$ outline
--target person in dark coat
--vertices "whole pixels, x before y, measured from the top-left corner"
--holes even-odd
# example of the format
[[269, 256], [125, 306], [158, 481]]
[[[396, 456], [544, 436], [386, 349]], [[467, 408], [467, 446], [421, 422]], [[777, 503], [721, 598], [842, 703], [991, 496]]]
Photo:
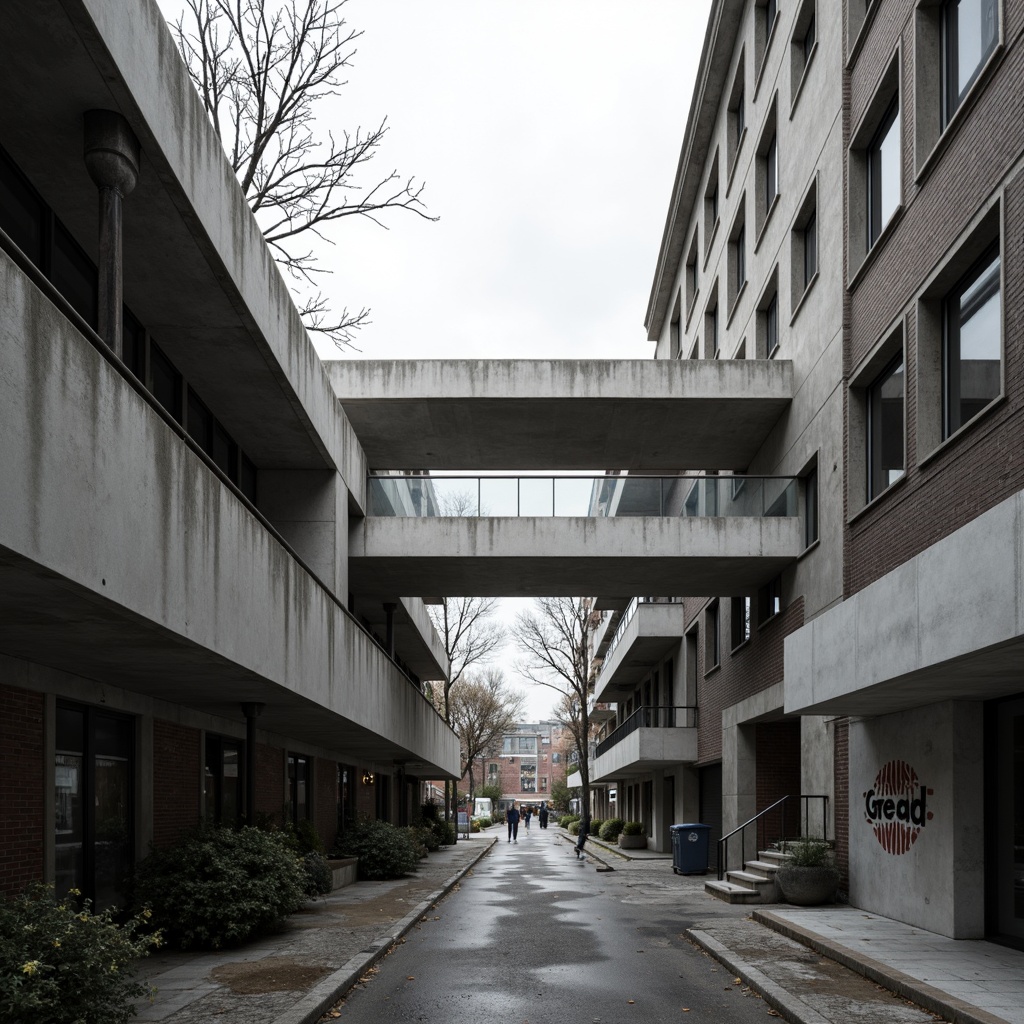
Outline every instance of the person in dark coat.
[[508, 842], [517, 844], [518, 829], [520, 818], [520, 812], [514, 801], [506, 811], [506, 821], [508, 825]]
[[549, 813], [546, 802], [542, 802], [538, 813], [540, 829], [547, 829]]
[[581, 859], [585, 860], [584, 848], [589, 832], [591, 820], [590, 814], [585, 812], [581, 818], [577, 842], [574, 849], [577, 859]]

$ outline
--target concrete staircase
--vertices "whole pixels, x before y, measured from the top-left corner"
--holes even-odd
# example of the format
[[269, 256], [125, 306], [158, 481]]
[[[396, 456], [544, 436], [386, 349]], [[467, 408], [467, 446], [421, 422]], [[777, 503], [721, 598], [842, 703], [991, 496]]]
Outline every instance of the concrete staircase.
[[778, 902], [778, 893], [774, 874], [784, 863], [790, 859], [790, 855], [777, 850], [765, 850], [758, 853], [757, 859], [745, 862], [742, 870], [727, 871], [724, 881], [709, 881], [705, 883], [705, 891], [718, 898], [733, 904], [762, 904]]

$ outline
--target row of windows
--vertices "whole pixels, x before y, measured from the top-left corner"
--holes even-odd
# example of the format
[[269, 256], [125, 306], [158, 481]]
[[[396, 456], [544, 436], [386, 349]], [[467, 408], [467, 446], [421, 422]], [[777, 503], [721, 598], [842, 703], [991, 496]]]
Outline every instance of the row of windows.
[[[757, 591], [756, 597], [738, 596], [729, 599], [730, 631], [730, 650], [734, 653], [750, 640], [754, 621], [759, 629], [776, 617], [782, 610], [782, 578], [778, 575]], [[704, 612], [705, 647], [704, 652], [704, 664], [705, 674], [720, 666], [722, 659], [722, 600], [716, 599], [709, 604]]]
[[[0, 226], [10, 239], [45, 276], [94, 330], [97, 325], [98, 308], [96, 267], [2, 148], [0, 148]], [[182, 427], [250, 501], [256, 502], [256, 468], [128, 308], [123, 309], [124, 363], [155, 399]]]

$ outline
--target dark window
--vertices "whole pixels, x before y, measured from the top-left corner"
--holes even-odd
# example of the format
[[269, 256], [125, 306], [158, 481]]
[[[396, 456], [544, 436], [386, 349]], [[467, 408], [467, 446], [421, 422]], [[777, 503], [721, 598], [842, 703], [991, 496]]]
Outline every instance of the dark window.
[[311, 816], [310, 796], [311, 790], [311, 759], [305, 756], [288, 754], [288, 782], [289, 816], [293, 824], [297, 824], [301, 821], [308, 820]]
[[146, 359], [146, 337], [144, 329], [126, 307], [123, 311], [123, 345], [122, 360], [139, 382], [144, 383], [146, 379], [145, 369]]
[[218, 824], [233, 825], [240, 823], [243, 815], [243, 743], [239, 740], [210, 735], [206, 739], [205, 759], [205, 812], [207, 820]]
[[135, 841], [133, 808], [134, 762], [134, 732], [132, 719], [95, 708], [57, 704], [55, 727], [55, 891], [61, 896], [75, 887], [100, 910], [121, 905], [126, 884], [132, 871]]
[[802, 46], [803, 64], [806, 67], [816, 40], [816, 25], [814, 16], [812, 14], [806, 30], [802, 40]]
[[254, 506], [257, 502], [257, 471], [255, 466], [246, 455], [241, 454], [240, 461], [239, 487], [243, 494]]
[[706, 614], [706, 624], [705, 641], [706, 645], [705, 660], [705, 672], [719, 665], [721, 660], [720, 606], [718, 601], [714, 601], [709, 607]]
[[355, 811], [355, 783], [356, 777], [354, 767], [346, 765], [337, 765], [338, 792], [337, 797], [337, 827], [339, 836], [343, 835], [346, 831], [356, 820]]
[[731, 648], [735, 649], [748, 640], [751, 634], [751, 600], [749, 596], [731, 598]]
[[150, 355], [151, 391], [154, 397], [172, 417], [180, 423], [182, 419], [182, 376], [155, 343], [150, 345]]
[[229, 435], [219, 422], [214, 421], [213, 425], [212, 446], [210, 454], [217, 466], [234, 482], [238, 483], [237, 448]]
[[818, 269], [817, 258], [817, 232], [816, 211], [812, 212], [803, 232], [803, 255], [804, 259], [803, 278], [804, 289], [806, 289]]
[[778, 192], [778, 150], [777, 133], [773, 133], [767, 145], [765, 152], [765, 186], [764, 203], [766, 212], [770, 207]]
[[771, 357], [777, 349], [779, 344], [778, 315], [778, 296], [777, 291], [770, 300], [765, 310], [765, 324], [766, 356]]
[[680, 320], [678, 314], [670, 321], [670, 358], [681, 358], [681, 343]]
[[205, 405], [190, 387], [188, 393], [188, 408], [187, 429], [189, 434], [206, 454], [212, 453], [213, 437], [213, 416]]
[[944, 438], [977, 415], [1000, 394], [1001, 386], [1001, 338], [1000, 255], [994, 246], [944, 300], [944, 347], [943, 360]]
[[946, 126], [998, 43], [998, 0], [948, 0], [943, 6], [942, 19], [942, 124]]
[[767, 0], [764, 6], [765, 10], [765, 24], [769, 32], [774, 23], [777, 13], [777, 0]]
[[904, 475], [904, 365], [901, 353], [885, 369], [867, 390], [868, 501], [872, 499]]
[[50, 279], [58, 290], [91, 327], [95, 328], [97, 324], [97, 273], [95, 267], [63, 226], [58, 221], [54, 227], [51, 260]]
[[781, 611], [781, 576], [777, 576], [758, 591], [758, 625], [763, 624]]
[[868, 249], [872, 247], [900, 203], [901, 171], [900, 123], [898, 97], [891, 103], [868, 147], [867, 156], [867, 213]]
[[719, 214], [718, 189], [717, 182], [707, 197], [707, 208], [709, 224], [713, 226], [717, 220]]
[[9, 158], [0, 149], [0, 227], [27, 257], [40, 269], [44, 269], [44, 247], [45, 227], [48, 217], [48, 210]]
[[819, 539], [818, 512], [818, 477], [816, 466], [804, 477], [804, 512], [805, 534], [805, 546], [809, 546]]
[[708, 311], [706, 325], [706, 340], [708, 356], [712, 358], [717, 356], [719, 347], [718, 309], [716, 304], [715, 308]]
[[740, 225], [735, 241], [735, 291], [737, 294], [745, 282], [747, 273], [746, 268], [745, 233], [745, 223]]
[[734, 109], [735, 125], [735, 132], [737, 144], [745, 128], [745, 98], [742, 89], [739, 91]]

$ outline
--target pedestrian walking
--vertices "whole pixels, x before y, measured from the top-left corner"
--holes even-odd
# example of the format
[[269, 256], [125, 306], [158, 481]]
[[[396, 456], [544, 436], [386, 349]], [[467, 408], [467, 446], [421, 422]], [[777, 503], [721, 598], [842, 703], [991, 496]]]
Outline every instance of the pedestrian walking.
[[541, 829], [547, 829], [549, 813], [546, 802], [542, 802], [538, 813], [539, 821], [539, 825]]
[[585, 843], [589, 833], [591, 819], [589, 813], [584, 813], [580, 821], [580, 825], [577, 842], [574, 849], [577, 859], [586, 860], [584, 852]]
[[530, 828], [530, 823], [533, 811], [532, 805], [528, 805], [524, 808], [523, 817], [526, 831], [529, 832]]
[[520, 812], [514, 800], [511, 805], [506, 811], [506, 821], [508, 825], [508, 839], [509, 843], [517, 844], [518, 829], [520, 818]]

